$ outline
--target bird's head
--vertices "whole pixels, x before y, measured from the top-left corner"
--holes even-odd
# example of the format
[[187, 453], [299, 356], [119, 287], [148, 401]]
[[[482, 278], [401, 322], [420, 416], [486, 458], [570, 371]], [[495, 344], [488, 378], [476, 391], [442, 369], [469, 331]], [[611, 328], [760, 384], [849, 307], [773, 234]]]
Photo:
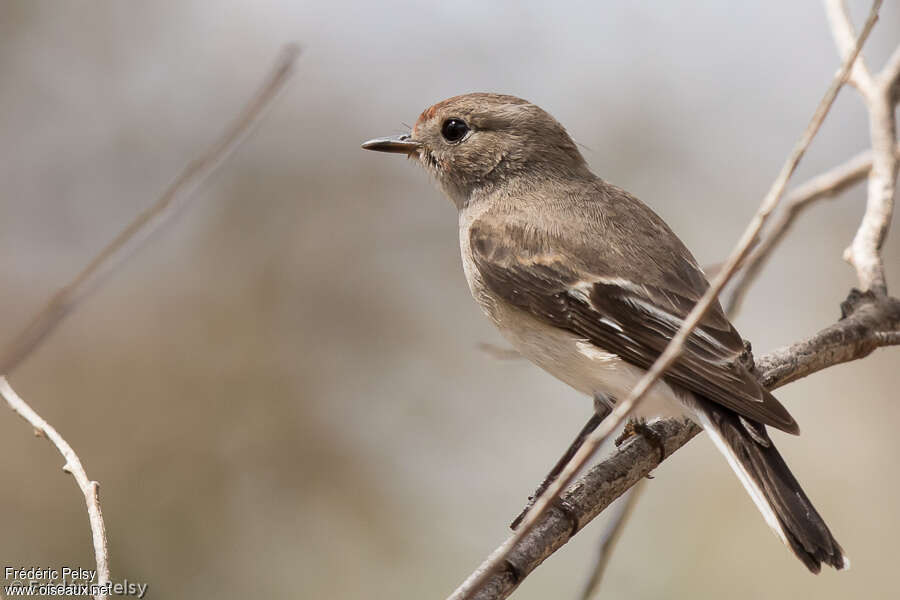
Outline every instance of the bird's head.
[[473, 93], [450, 98], [438, 103], [422, 112], [411, 132], [400, 136], [370, 140], [362, 145], [364, 149], [405, 154], [416, 159], [434, 176], [445, 192], [458, 207], [465, 206], [474, 191], [501, 185], [513, 179], [523, 177], [563, 178], [584, 175], [587, 171], [586, 164], [576, 146], [560, 123], [538, 106], [514, 96], [484, 93]]

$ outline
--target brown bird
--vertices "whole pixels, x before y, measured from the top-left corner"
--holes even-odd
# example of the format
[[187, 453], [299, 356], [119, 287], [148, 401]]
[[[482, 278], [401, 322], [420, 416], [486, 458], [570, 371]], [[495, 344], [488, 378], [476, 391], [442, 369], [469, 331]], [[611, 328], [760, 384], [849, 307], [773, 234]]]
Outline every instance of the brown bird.
[[[527, 358], [572, 387], [594, 398], [598, 421], [618, 399], [624, 398], [668, 344], [709, 284], [693, 256], [659, 216], [634, 196], [594, 175], [562, 125], [540, 107], [514, 96], [477, 93], [450, 98], [423, 111], [410, 134], [367, 141], [362, 148], [403, 154], [419, 160], [458, 209], [460, 242], [464, 270], [472, 295], [510, 343]], [[766, 433], [766, 425], [797, 435], [798, 425], [779, 401], [760, 385], [744, 364], [744, 341], [716, 302], [688, 339], [684, 351], [640, 406], [655, 417], [675, 411], [698, 421], [724, 455], [771, 528], [810, 570], [818, 573], [823, 562], [840, 570], [849, 566], [849, 561]]]

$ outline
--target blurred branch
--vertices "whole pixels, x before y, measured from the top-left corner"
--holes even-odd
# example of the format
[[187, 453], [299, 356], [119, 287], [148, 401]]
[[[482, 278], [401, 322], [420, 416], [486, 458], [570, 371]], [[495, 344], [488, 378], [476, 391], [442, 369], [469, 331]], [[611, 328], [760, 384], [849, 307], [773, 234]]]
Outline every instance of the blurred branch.
[[242, 142], [286, 83], [299, 55], [299, 47], [292, 44], [283, 49], [272, 72], [235, 121], [206, 153], [191, 162], [156, 202], [124, 229], [73, 279], [59, 291], [0, 355], [0, 374], [7, 375], [45, 339], [77, 304], [138, 247], [180, 212], [197, 189], [225, 160]]
[[[176, 216], [199, 187], [243, 141], [287, 82], [299, 55], [299, 48], [292, 44], [283, 49], [272, 72], [223, 136], [201, 157], [191, 162], [154, 205], [133, 221], [109, 244], [67, 285], [56, 294], [0, 356], [0, 393], [11, 408], [33, 426], [38, 434], [48, 438], [57, 448], [66, 460], [63, 470], [73, 475], [84, 494], [92, 531], [99, 584], [105, 584], [110, 578], [107, 536], [99, 500], [99, 484], [89, 479], [76, 453], [60, 434], [15, 393], [4, 376], [21, 363], [92, 290], [129, 257], [131, 253]], [[96, 598], [107, 598], [101, 592]]]
[[[659, 421], [653, 424], [665, 450], [664, 456], [659, 456], [659, 449], [640, 439], [651, 453], [622, 459], [638, 442], [626, 443], [625, 449], [591, 470], [560, 497], [560, 492], [568, 485], [605, 440], [622, 422], [680, 353], [686, 339], [748, 255], [762, 228], [780, 200], [789, 179], [821, 125], [842, 86], [860, 68], [854, 67], [863, 44], [877, 20], [882, 0], [875, 0], [861, 34], [853, 40], [838, 71], [807, 126], [730, 256], [660, 356], [623, 401], [617, 404], [611, 415], [588, 438], [556, 480], [537, 500], [521, 526], [477, 568], [451, 596], [449, 600], [506, 598], [527, 574], [616, 498], [642, 478], [656, 465], [700, 431], [695, 424], [669, 420]], [[843, 363], [852, 352], [826, 353], [807, 363], [810, 372], [820, 369], [832, 359]], [[580, 495], [592, 474], [602, 467], [609, 467], [585, 501]], [[861, 343], [856, 349], [867, 355], [873, 348]], [[874, 336], [879, 330], [869, 332], [876, 342], [883, 339]], [[855, 314], [844, 320], [855, 321]]]
[[[84, 496], [91, 527], [97, 571], [97, 584], [103, 589], [110, 579], [108, 544], [105, 526], [99, 500], [99, 483], [89, 479], [77, 454], [61, 435], [16, 394], [4, 376], [0, 376], [0, 394], [6, 401], [10, 408], [28, 422], [34, 429], [36, 434], [46, 438], [54, 445], [65, 460], [63, 471], [72, 474]], [[103, 600], [108, 596], [104, 592], [94, 597]]]

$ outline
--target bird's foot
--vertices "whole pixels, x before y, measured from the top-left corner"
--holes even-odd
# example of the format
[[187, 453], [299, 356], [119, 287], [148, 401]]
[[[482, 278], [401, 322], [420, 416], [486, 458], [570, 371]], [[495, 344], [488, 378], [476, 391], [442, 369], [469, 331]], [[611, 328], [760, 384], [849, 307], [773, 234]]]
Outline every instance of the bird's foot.
[[660, 458], [660, 463], [666, 456], [666, 451], [664, 443], [662, 439], [647, 423], [646, 419], [640, 418], [632, 418], [627, 421], [622, 433], [615, 439], [615, 446], [620, 447], [631, 438], [638, 435], [644, 438], [650, 446], [658, 450]]

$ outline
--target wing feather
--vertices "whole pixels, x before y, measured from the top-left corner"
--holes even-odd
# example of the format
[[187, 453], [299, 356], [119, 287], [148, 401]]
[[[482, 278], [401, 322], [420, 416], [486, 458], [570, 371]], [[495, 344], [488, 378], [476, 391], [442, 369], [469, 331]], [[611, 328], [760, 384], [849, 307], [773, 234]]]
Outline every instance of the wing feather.
[[[483, 215], [469, 227], [469, 241], [474, 263], [487, 287], [504, 300], [548, 323], [571, 332], [641, 368], [649, 368], [673, 337], [705, 288], [686, 291], [683, 283], [676, 289], [660, 284], [661, 277], [652, 284], [612, 275], [605, 261], [589, 262], [590, 252], [575, 254], [558, 236], [548, 232], [523, 231], [516, 223]], [[730, 409], [747, 418], [793, 433], [798, 433], [797, 424], [786, 410], [746, 369], [740, 361], [744, 348], [743, 340], [716, 303], [687, 339], [684, 351], [665, 374], [667, 380]], [[680, 266], [690, 272], [677, 281], [707, 282], [691, 259]]]

